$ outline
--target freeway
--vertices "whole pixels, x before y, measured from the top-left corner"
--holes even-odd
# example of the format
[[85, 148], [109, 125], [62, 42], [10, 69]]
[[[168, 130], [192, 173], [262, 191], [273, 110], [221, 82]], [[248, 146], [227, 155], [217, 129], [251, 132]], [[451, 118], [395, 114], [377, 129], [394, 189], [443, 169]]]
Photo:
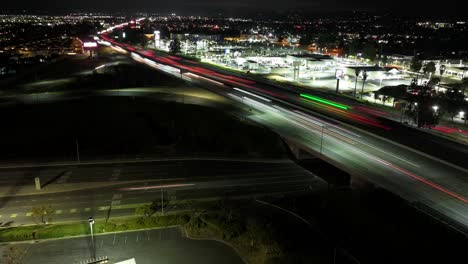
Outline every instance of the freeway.
[[[4, 225], [16, 225], [33, 224], [32, 207], [42, 205], [50, 205], [53, 210], [53, 222], [85, 220], [90, 216], [101, 218], [134, 215], [135, 209], [142, 204], [154, 201], [160, 201], [162, 191], [163, 199], [167, 206], [166, 210], [184, 210], [195, 204], [207, 202], [226, 197], [230, 199], [299, 192], [310, 190], [309, 186], [315, 189], [326, 188], [326, 184], [318, 178], [290, 161], [269, 161], [201, 160], [177, 159], [134, 163], [122, 163], [70, 166], [37, 167], [0, 170], [0, 180], [3, 186], [11, 186], [0, 193], [0, 221]], [[49, 183], [40, 192], [21, 194], [21, 185], [32, 185], [36, 176]], [[87, 184], [76, 190], [59, 190], [68, 184], [76, 185], [84, 182]]]
[[173, 56], [163, 52], [151, 50], [145, 50], [141, 48], [119, 43], [112, 40], [105, 35], [100, 36], [123, 52], [130, 51], [133, 58], [152, 67], [188, 81], [200, 81], [212, 84], [220, 84], [226, 89], [237, 87], [278, 100], [287, 101], [295, 106], [305, 108], [368, 131], [445, 160], [468, 169], [468, 165], [464, 157], [468, 155], [468, 148], [464, 145], [405, 126], [394, 121], [395, 117], [386, 112], [371, 107], [354, 100], [328, 93], [279, 83], [252, 75], [225, 69]]
[[[119, 44], [121, 49], [131, 51], [131, 56], [136, 60], [157, 69], [192, 82], [198, 83], [211, 90], [228, 97], [249, 108], [250, 112], [247, 118], [271, 128], [287, 139], [325, 159], [355, 176], [367, 178], [374, 183], [399, 195], [420, 208], [427, 210], [434, 216], [440, 216], [454, 226], [464, 229], [468, 228], [468, 171], [465, 162], [457, 165], [370, 133], [362, 129], [362, 123], [370, 131], [380, 130], [394, 133], [393, 128], [371, 114], [363, 114], [364, 110], [348, 105], [344, 102], [307, 94], [298, 96], [272, 86], [255, 82], [232, 73], [226, 74], [213, 71], [174, 56], [147, 51], [134, 47]], [[466, 148], [462, 148], [460, 160], [466, 161]], [[442, 149], [442, 144], [436, 147]]]

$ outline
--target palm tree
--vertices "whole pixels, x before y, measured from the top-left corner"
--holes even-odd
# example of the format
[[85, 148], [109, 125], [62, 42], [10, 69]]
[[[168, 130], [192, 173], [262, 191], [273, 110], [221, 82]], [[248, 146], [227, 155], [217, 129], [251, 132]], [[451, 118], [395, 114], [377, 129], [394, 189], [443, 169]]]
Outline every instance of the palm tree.
[[364, 71], [362, 77], [363, 81], [362, 86], [361, 97], [361, 101], [363, 98], [364, 90], [365, 82], [368, 76], [368, 75], [367, 71]]
[[356, 92], [357, 88], [358, 76], [359, 76], [361, 71], [356, 69], [355, 70], [355, 85], [354, 94], [354, 98], [356, 98]]

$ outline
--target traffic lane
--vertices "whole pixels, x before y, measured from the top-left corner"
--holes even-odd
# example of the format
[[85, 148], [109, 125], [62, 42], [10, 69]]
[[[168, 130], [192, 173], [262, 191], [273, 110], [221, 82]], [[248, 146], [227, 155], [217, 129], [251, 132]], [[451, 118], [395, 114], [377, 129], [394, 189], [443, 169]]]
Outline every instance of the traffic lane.
[[[198, 182], [220, 180], [230, 180], [228, 179], [239, 180], [244, 178], [253, 179], [273, 179], [284, 175], [293, 176], [306, 176], [311, 173], [292, 163], [280, 164], [269, 164], [265, 163], [260, 166], [256, 163], [254, 167], [249, 166], [250, 163], [246, 164], [238, 163], [236, 169], [231, 170], [232, 166], [223, 166], [230, 163], [222, 163], [216, 170], [214, 166], [202, 166], [198, 163], [192, 163], [193, 169], [187, 164], [179, 164], [181, 169], [187, 174], [185, 178], [176, 178], [182, 171], [175, 171], [173, 175], [168, 174], [163, 177], [155, 176], [153, 173], [155, 166], [159, 168], [159, 165], [152, 163], [150, 166], [144, 169], [148, 176], [143, 179], [148, 180], [147, 184], [155, 185], [161, 182], [165, 184], [179, 183], [185, 181], [194, 181]], [[85, 191], [85, 195], [80, 191], [76, 191], [57, 193], [50, 193], [34, 195], [7, 197], [1, 198], [3, 209], [10, 207], [19, 207], [24, 206], [28, 207], [33, 205], [44, 204], [59, 205], [63, 203], [67, 204], [71, 201], [78, 203], [91, 199], [95, 200], [102, 199], [104, 193], [109, 200], [113, 193], [102, 192], [107, 188], [93, 188]], [[129, 175], [133, 175], [131, 168], [124, 168], [119, 171], [128, 171]], [[121, 186], [126, 186], [132, 183], [122, 182]], [[211, 163], [202, 163], [202, 165], [207, 165]], [[121, 178], [112, 180], [126, 180]], [[113, 189], [117, 187], [113, 186], [108, 189]], [[135, 180], [132, 176], [131, 180]], [[144, 171], [139, 169], [140, 172]]]
[[[52, 209], [52, 218], [55, 221], [70, 220], [75, 219], [72, 215], [79, 217], [79, 213], [91, 214], [96, 211], [101, 212], [106, 211], [110, 208], [118, 210], [132, 208], [133, 210], [142, 204], [154, 201], [159, 201], [161, 190], [165, 199], [175, 199], [179, 201], [183, 200], [228, 197], [236, 197], [248, 195], [266, 195], [276, 193], [286, 193], [310, 190], [312, 185], [314, 189], [325, 188], [325, 183], [316, 177], [309, 175], [291, 175], [289, 176], [277, 177], [272, 179], [267, 177], [255, 179], [233, 180], [204, 181], [192, 184], [180, 184], [158, 185], [154, 186], [150, 185], [130, 185], [126, 188], [112, 189], [111, 188], [94, 190], [92, 194], [86, 191], [75, 192], [76, 196], [63, 196], [54, 201], [47, 200], [48, 204], [38, 200], [35, 205], [50, 205]], [[34, 223], [31, 210], [34, 205], [13, 206], [2, 208], [0, 218], [20, 224]], [[163, 188], [160, 186], [173, 186]]]
[[[195, 207], [201, 207], [205, 203], [211, 204], [214, 200], [226, 197], [229, 199], [241, 199], [267, 196], [309, 192], [310, 190], [325, 189], [326, 185], [322, 183], [316, 187], [315, 182], [307, 181], [288, 182], [286, 186], [279, 185], [263, 186], [256, 185], [243, 188], [235, 188], [231, 186], [221, 186], [214, 189], [208, 189], [192, 190], [184, 192], [176, 191], [164, 191], [163, 197], [166, 211], [177, 210], [189, 210]], [[90, 215], [100, 219], [124, 216], [133, 216], [137, 212], [134, 210], [142, 205], [154, 201], [159, 203], [161, 198], [161, 190], [153, 190], [136, 197], [130, 197], [122, 199], [122, 203], [114, 204], [114, 201], [107, 202], [91, 201], [86, 204], [70, 204], [69, 206], [53, 208], [50, 221], [55, 222], [86, 220]], [[4, 223], [8, 223], [11, 225], [38, 224], [39, 219], [33, 217], [30, 210], [23, 210], [20, 212], [12, 208], [1, 217]]]
[[[345, 145], [337, 140], [323, 142], [324, 150], [324, 154], [327, 155], [327, 149], [336, 150], [336, 155], [330, 155], [331, 158], [347, 167], [352, 171], [357, 170], [372, 181], [412, 201], [419, 201], [424, 204], [428, 204], [428, 201], [444, 203], [447, 209], [443, 210], [446, 216], [448, 211], [453, 212], [458, 215], [465, 212], [466, 208], [466, 203], [445, 192], [433, 187], [428, 184], [414, 178], [400, 170], [396, 170], [393, 166], [389, 166], [387, 161], [378, 158], [373, 155]], [[279, 120], [269, 116], [263, 119], [258, 116], [255, 116], [256, 121], [275, 127], [281, 134], [285, 134], [302, 142], [313, 148], [317, 151], [320, 147], [320, 137], [316, 134], [310, 132], [301, 128], [291, 128], [291, 126], [284, 126], [284, 120]], [[466, 219], [462, 219], [458, 218], [457, 221], [467, 224]], [[358, 156], [361, 163], [354, 161]]]
[[466, 203], [459, 198], [452, 195], [420, 180], [414, 178], [405, 173], [395, 169], [391, 166], [388, 166], [386, 161], [381, 161], [359, 151], [347, 150], [342, 146], [332, 146], [336, 142], [331, 142], [329, 147], [324, 149], [324, 154], [347, 166], [358, 175], [365, 175], [372, 182], [392, 192], [397, 194], [411, 202], [417, 202], [423, 204], [434, 210], [438, 211], [447, 217], [465, 226], [468, 226], [468, 207]]
[[154, 178], [171, 174], [190, 174], [196, 171], [196, 174], [209, 174], [222, 173], [228, 170], [232, 172], [245, 171], [251, 170], [256, 171], [264, 171], [270, 169], [274, 169], [278, 170], [285, 169], [290, 169], [292, 162], [271, 163], [266, 162], [218, 161], [170, 161], [162, 161], [134, 164], [108, 165], [95, 165], [69, 166], [49, 168], [11, 169], [0, 170], [0, 182], [6, 185], [27, 185], [34, 184], [34, 178], [39, 177], [43, 185], [55, 183], [69, 183], [86, 181], [97, 182], [111, 180], [134, 180], [149, 179], [149, 174], [154, 175]]
[[[275, 106], [271, 107], [266, 104], [258, 104], [256, 101], [254, 105], [260, 107], [266, 114], [258, 116], [257, 121], [262, 122], [276, 120], [281, 123], [276, 123], [276, 127], [279, 131], [288, 130], [280, 127], [283, 126], [287, 127], [291, 126], [296, 127], [300, 130], [304, 131], [314, 137], [323, 136], [323, 140], [334, 139], [350, 146], [349, 147], [359, 149], [365, 153], [372, 153], [372, 157], [385, 161], [387, 165], [413, 178], [419, 179], [424, 182], [424, 180], [435, 181], [434, 183], [446, 189], [452, 189], [462, 196], [464, 196], [468, 189], [466, 182], [467, 178], [463, 168], [457, 168], [453, 166], [447, 166], [443, 167], [439, 165], [438, 160], [427, 158], [415, 152], [399, 147], [402, 151], [393, 153], [365, 142], [369, 135], [357, 135], [358, 132], [345, 134], [344, 133], [334, 134], [339, 131], [331, 128], [323, 128], [323, 125], [305, 121], [301, 118], [297, 118], [297, 113], [281, 108]], [[425, 168], [421, 169], [421, 166], [407, 157], [416, 156], [419, 161], [423, 160], [426, 161]], [[438, 170], [442, 170], [444, 176], [451, 172], [450, 180], [446, 181], [444, 177], [439, 177]], [[428, 170], [434, 174], [421, 174], [426, 176], [423, 178], [417, 174], [425, 171]], [[406, 156], [402, 155], [403, 150], [406, 150], [408, 154]], [[394, 148], [396, 148], [396, 144], [386, 143]], [[262, 121], [263, 116], [268, 116]], [[462, 198], [462, 200], [467, 201], [466, 199]], [[322, 142], [320, 138], [317, 139]], [[250, 103], [250, 101], [245, 102]]]
[[[297, 94], [290, 96], [291, 92], [290, 91], [286, 92], [284, 89], [276, 90], [269, 85], [263, 87], [262, 84], [256, 83], [254, 88], [249, 85], [245, 85], [239, 84], [238, 86], [246, 89], [257, 93], [262, 91], [253, 88], [267, 89], [268, 91], [272, 91], [290, 99], [294, 101], [295, 104], [309, 108], [312, 106], [316, 110], [323, 111], [326, 109], [323, 107], [319, 107], [316, 105], [305, 104], [302, 100], [298, 100]], [[351, 102], [335, 96], [325, 93], [316, 92], [312, 94], [318, 94], [323, 97], [329, 99], [338, 101], [349, 105], [353, 105], [362, 106], [362, 104], [356, 103]], [[331, 114], [336, 117], [343, 121], [348, 122], [352, 121], [353, 118], [337, 115], [337, 111], [335, 111], [328, 109], [328, 114]], [[431, 154], [440, 157], [438, 158], [446, 159], [445, 155], [441, 155], [437, 152], [432, 151]], [[456, 148], [451, 148], [452, 151], [456, 151], [462, 153], [463, 151], [460, 152], [460, 147]], [[461, 166], [466, 166], [466, 162], [456, 162]], [[298, 87], [299, 93], [302, 92], [306, 93], [311, 91], [300, 90], [302, 89]], [[384, 136], [390, 132], [376, 131], [382, 133]], [[226, 74], [236, 75], [236, 73], [226, 72]], [[439, 144], [441, 148], [445, 148], [445, 144]], [[454, 156], [458, 157], [461, 155], [453, 154]], [[356, 124], [356, 119], [352, 123]], [[358, 122], [358, 124], [362, 125], [362, 122]], [[413, 145], [411, 147], [419, 147]], [[417, 135], [412, 137], [417, 138]], [[373, 120], [374, 121], [378, 122], [379, 121]]]
[[[192, 240], [185, 237], [179, 228], [165, 228], [151, 230], [128, 232], [95, 236], [94, 244], [96, 257], [108, 256], [111, 263], [122, 261], [133, 258], [140, 264], [151, 263], [186, 263], [189, 259], [191, 263], [216, 264], [220, 263], [233, 264], [243, 264], [243, 262], [233, 249], [220, 242], [205, 240]], [[44, 241], [31, 245], [28, 250], [24, 259], [24, 263], [78, 263], [94, 256], [94, 252], [92, 249], [91, 237], [87, 236], [85, 237], [73, 238], [49, 241]]]

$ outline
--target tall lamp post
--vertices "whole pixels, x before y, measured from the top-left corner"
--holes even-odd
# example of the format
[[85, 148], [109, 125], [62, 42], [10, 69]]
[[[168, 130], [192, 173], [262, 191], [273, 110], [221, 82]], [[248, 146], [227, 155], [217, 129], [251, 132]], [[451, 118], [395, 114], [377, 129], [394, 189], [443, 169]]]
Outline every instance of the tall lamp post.
[[93, 229], [94, 221], [93, 217], [89, 217], [88, 222], [89, 222], [91, 237], [91, 241], [93, 253], [93, 257], [95, 257], [95, 253], [94, 240]]

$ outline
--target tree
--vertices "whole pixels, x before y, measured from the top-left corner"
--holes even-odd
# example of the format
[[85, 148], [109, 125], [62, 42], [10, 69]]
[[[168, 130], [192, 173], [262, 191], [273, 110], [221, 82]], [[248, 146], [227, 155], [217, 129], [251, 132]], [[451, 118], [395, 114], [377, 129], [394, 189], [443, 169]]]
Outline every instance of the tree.
[[355, 56], [357, 54], [361, 47], [361, 43], [357, 40], [353, 40], [350, 42], [345, 44], [345, 48], [344, 46], [345, 51], [348, 55], [352, 55]]
[[377, 91], [376, 90], [376, 94], [387, 96], [394, 98], [394, 105], [395, 103], [395, 102], [405, 98], [407, 95], [407, 90], [406, 85], [400, 85], [398, 86], [387, 86], [383, 87]]
[[428, 87], [433, 88], [441, 82], [439, 81], [441, 81], [439, 77], [432, 77], [427, 84]]
[[311, 36], [305, 35], [301, 37], [299, 41], [299, 44], [303, 46], [307, 46], [312, 43], [310, 42], [312, 41], [310, 37]]
[[52, 221], [52, 217], [53, 211], [52, 207], [49, 205], [42, 205], [38, 206], [32, 207], [32, 215], [36, 222], [39, 222], [39, 220], [42, 224], [46, 224]]
[[431, 75], [435, 73], [436, 69], [435, 63], [433, 62], [429, 62], [425, 64], [423, 68], [423, 72], [426, 74], [431, 74]]
[[415, 58], [414, 56], [411, 62], [410, 69], [414, 72], [419, 72], [421, 70], [422, 66], [422, 62], [415, 56]]
[[444, 109], [451, 119], [453, 123], [454, 122], [454, 118], [461, 110], [462, 112], [462, 102], [458, 101], [450, 100], [445, 100], [444, 103]]
[[337, 43], [337, 37], [335, 34], [327, 33], [321, 33], [318, 38], [317, 40], [317, 44], [320, 48], [324, 48], [335, 47]]
[[373, 42], [369, 42], [364, 46], [363, 53], [363, 57], [372, 61], [374, 61], [376, 57], [376, 50], [375, 43]]
[[139, 44], [144, 48], [148, 45], [148, 39], [145, 35], [141, 35], [141, 39]]
[[138, 215], [140, 215], [146, 217], [151, 217], [157, 210], [157, 206], [155, 202], [150, 203], [152, 204], [147, 204], [140, 206], [135, 209], [135, 213]]
[[4, 254], [6, 258], [6, 263], [9, 264], [19, 264], [23, 263], [22, 260], [22, 259], [26, 252], [26, 249], [22, 248], [21, 249], [19, 245], [15, 245], [8, 247], [8, 248]]
[[468, 87], [468, 78], [463, 78], [460, 84], [460, 89], [459, 89], [461, 92], [463, 96], [465, 96], [465, 92]]
[[170, 53], [175, 54], [176, 54], [180, 53], [181, 49], [181, 45], [179, 40], [178, 39], [174, 39], [173, 42], [172, 40], [169, 46]]
[[442, 76], [444, 73], [446, 69], [446, 66], [445, 65], [441, 65], [439, 68], [440, 75]]
[[382, 59], [382, 62], [385, 66], [388, 62], [388, 58], [387, 55], [384, 55]]

